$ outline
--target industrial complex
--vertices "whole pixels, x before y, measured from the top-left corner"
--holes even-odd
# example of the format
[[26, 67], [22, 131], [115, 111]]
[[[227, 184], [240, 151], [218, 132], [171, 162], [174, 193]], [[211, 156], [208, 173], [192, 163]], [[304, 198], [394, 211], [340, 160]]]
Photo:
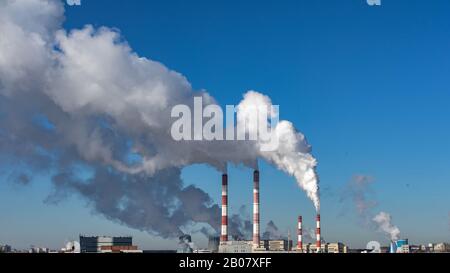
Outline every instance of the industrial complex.
[[230, 241], [228, 231], [228, 174], [222, 174], [222, 202], [221, 231], [220, 240], [210, 239], [209, 247], [215, 244], [213, 242], [219, 243], [217, 247], [211, 248], [220, 253], [257, 253], [280, 252], [316, 253], [323, 252], [346, 253], [348, 248], [341, 243], [326, 244], [322, 246], [321, 227], [321, 221], [320, 214], [317, 214], [316, 221], [316, 244], [303, 244], [302, 216], [298, 216], [297, 231], [297, 244], [294, 248], [291, 240], [267, 240], [261, 241], [260, 230], [260, 172], [254, 169], [253, 176], [253, 228], [252, 241]]
[[340, 242], [325, 242], [321, 235], [321, 214], [316, 214], [315, 243], [304, 242], [303, 223], [303, 216], [297, 216], [296, 242], [290, 239], [290, 235], [286, 238], [281, 239], [267, 238], [262, 239], [260, 234], [260, 173], [257, 169], [253, 173], [253, 226], [251, 240], [230, 240], [233, 234], [229, 235], [228, 220], [228, 174], [222, 174], [221, 193], [221, 218], [220, 235], [209, 236], [207, 249], [197, 248], [193, 242], [191, 236], [186, 234], [179, 237], [179, 247], [175, 250], [142, 250], [134, 244], [132, 236], [91, 236], [79, 235], [79, 241], [68, 241], [65, 246], [59, 250], [53, 250], [49, 248], [32, 246], [27, 250], [17, 250], [8, 245], [0, 245], [0, 253], [24, 252], [31, 253], [156, 253], [232, 253], [236, 254], [243, 253], [363, 253], [450, 253], [450, 243], [430, 243], [426, 245], [411, 245], [408, 239], [392, 240], [389, 246], [382, 247], [377, 241], [369, 242], [365, 249], [352, 249]]

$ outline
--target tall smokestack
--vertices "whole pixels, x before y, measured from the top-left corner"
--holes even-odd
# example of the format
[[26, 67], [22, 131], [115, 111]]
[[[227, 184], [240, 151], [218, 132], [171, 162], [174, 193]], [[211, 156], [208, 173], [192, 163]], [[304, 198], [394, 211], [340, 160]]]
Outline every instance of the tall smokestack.
[[302, 216], [299, 216], [298, 219], [298, 236], [297, 249], [300, 251], [304, 250], [303, 249], [302, 231]]
[[255, 247], [259, 247], [260, 245], [260, 217], [259, 208], [260, 204], [259, 193], [259, 171], [255, 169], [253, 177], [254, 184], [253, 193], [253, 246]]
[[316, 223], [316, 242], [317, 252], [320, 252], [321, 250], [321, 230], [320, 223], [321, 217], [320, 219], [320, 214], [317, 214]]
[[221, 234], [220, 241], [223, 242], [227, 242], [228, 240], [228, 175], [223, 173], [222, 178], [222, 209], [221, 230]]

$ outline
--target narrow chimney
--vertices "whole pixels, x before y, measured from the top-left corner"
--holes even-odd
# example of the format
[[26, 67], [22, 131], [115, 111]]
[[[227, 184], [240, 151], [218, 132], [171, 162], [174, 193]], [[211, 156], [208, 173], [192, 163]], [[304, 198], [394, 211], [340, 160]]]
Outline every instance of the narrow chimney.
[[303, 251], [303, 247], [302, 232], [302, 216], [299, 216], [298, 219], [298, 238], [297, 249], [301, 252]]
[[228, 240], [228, 175], [223, 173], [222, 178], [222, 209], [221, 230], [221, 234], [220, 241], [223, 242], [227, 242]]
[[253, 191], [253, 246], [256, 248], [260, 246], [260, 212], [259, 207], [260, 203], [259, 194], [259, 171], [255, 169], [253, 177], [254, 186]]
[[320, 223], [321, 217], [320, 219], [320, 214], [317, 214], [316, 223], [316, 242], [317, 252], [320, 252], [321, 250], [321, 230]]

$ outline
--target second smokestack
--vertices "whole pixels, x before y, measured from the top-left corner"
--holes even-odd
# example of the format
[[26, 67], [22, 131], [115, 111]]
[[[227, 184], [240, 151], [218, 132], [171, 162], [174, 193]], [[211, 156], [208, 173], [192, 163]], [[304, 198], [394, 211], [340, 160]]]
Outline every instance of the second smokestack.
[[260, 212], [259, 208], [260, 204], [259, 191], [259, 171], [255, 169], [253, 177], [254, 186], [253, 191], [253, 245], [255, 248], [259, 248], [260, 244]]
[[224, 242], [228, 241], [228, 175], [223, 173], [222, 178], [222, 210], [221, 229], [221, 233], [220, 242]]
[[321, 219], [320, 214], [317, 214], [316, 223], [316, 244], [317, 252], [320, 252], [321, 250], [321, 228], [320, 223]]

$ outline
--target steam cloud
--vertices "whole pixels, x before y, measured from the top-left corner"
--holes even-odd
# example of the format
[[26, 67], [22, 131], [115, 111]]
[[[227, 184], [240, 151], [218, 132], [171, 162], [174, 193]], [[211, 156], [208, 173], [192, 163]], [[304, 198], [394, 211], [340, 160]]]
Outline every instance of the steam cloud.
[[380, 213], [376, 215], [373, 219], [374, 222], [378, 224], [379, 228], [379, 230], [389, 235], [392, 241], [393, 240], [398, 240], [399, 238], [400, 231], [398, 227], [391, 224], [392, 219], [391, 215], [385, 212], [380, 212]]
[[[104, 27], [96, 29], [89, 25], [68, 32], [62, 28], [64, 17], [63, 2], [55, 0], [0, 0], [0, 147], [2, 168], [15, 165], [22, 173], [13, 175], [20, 184], [28, 184], [32, 175], [50, 174], [55, 188], [46, 201], [50, 203], [57, 203], [68, 194], [76, 193], [86, 198], [96, 211], [109, 219], [131, 227], [164, 237], [175, 237], [183, 234], [183, 228], [195, 223], [205, 223], [218, 230], [220, 209], [205, 192], [194, 186], [185, 187], [180, 178], [181, 169], [192, 164], [207, 164], [225, 172], [227, 164], [242, 164], [257, 169], [257, 159], [262, 158], [295, 178], [319, 211], [320, 206], [318, 180], [315, 169], [317, 164], [304, 135], [296, 131], [292, 123], [283, 120], [272, 130], [281, 143], [275, 152], [260, 152], [258, 142], [203, 141], [177, 142], [170, 137], [171, 107], [178, 104], [193, 105], [193, 96], [201, 96], [205, 105], [216, 102], [206, 91], [194, 91], [185, 77], [157, 62], [138, 56], [120, 36], [118, 32]], [[249, 91], [239, 105], [272, 105], [270, 98], [254, 91]]]
[[400, 234], [399, 228], [391, 223], [392, 222], [392, 218], [390, 214], [385, 212], [380, 212], [375, 215], [374, 210], [379, 203], [375, 200], [374, 201], [373, 192], [371, 186], [374, 182], [374, 178], [366, 175], [355, 175], [348, 184], [341, 197], [341, 203], [348, 199], [351, 199], [355, 207], [358, 216], [364, 226], [376, 228], [376, 230], [387, 234], [390, 240], [397, 240]]

